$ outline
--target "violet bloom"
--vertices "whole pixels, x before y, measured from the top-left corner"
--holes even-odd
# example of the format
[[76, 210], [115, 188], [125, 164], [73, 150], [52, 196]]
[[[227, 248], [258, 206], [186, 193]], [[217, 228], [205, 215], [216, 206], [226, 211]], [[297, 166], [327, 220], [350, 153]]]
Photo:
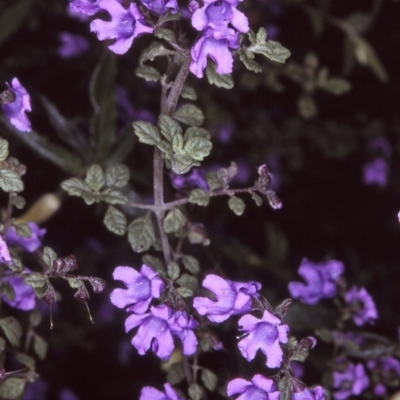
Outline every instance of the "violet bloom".
[[356, 365], [349, 363], [348, 368], [343, 372], [334, 371], [333, 376], [333, 387], [338, 390], [334, 392], [333, 396], [335, 400], [342, 400], [346, 399], [352, 395], [359, 395], [368, 387], [369, 383], [369, 379], [361, 362]]
[[20, 236], [15, 230], [15, 228], [11, 226], [7, 230], [5, 239], [9, 246], [19, 246], [28, 253], [32, 253], [42, 246], [42, 238], [47, 233], [46, 229], [40, 229], [38, 225], [33, 222], [29, 222], [28, 224], [30, 228], [31, 232], [31, 236], [29, 238]]
[[387, 184], [389, 168], [386, 161], [382, 158], [376, 158], [376, 159], [364, 165], [363, 170], [363, 179], [365, 184], [370, 186], [371, 185], [376, 185], [382, 188], [385, 188]]
[[377, 309], [374, 302], [372, 298], [368, 293], [364, 287], [359, 290], [354, 286], [345, 294], [345, 300], [350, 306], [351, 310], [353, 313], [352, 318], [356, 325], [361, 326], [367, 323], [373, 323], [378, 317]]
[[368, 145], [370, 149], [374, 150], [380, 153], [384, 156], [390, 157], [392, 153], [392, 149], [390, 144], [386, 138], [382, 137], [377, 137], [369, 141]]
[[325, 400], [325, 391], [322, 387], [318, 386], [316, 388], [310, 389], [306, 388], [304, 391], [296, 393], [292, 393], [291, 400]]
[[0, 263], [12, 264], [12, 260], [10, 255], [8, 247], [5, 241], [1, 235], [0, 236]]
[[140, 273], [131, 267], [123, 266], [118, 267], [114, 270], [113, 279], [122, 281], [125, 285], [127, 289], [114, 289], [110, 296], [111, 301], [116, 307], [123, 308], [130, 305], [128, 310], [140, 314], [146, 312], [150, 303], [153, 298], [159, 298], [164, 288], [163, 282], [156, 272], [153, 269], [146, 265], [142, 265]]
[[367, 363], [367, 368], [373, 373], [374, 377], [380, 379], [378, 380], [382, 382], [376, 383], [376, 378], [375, 380], [374, 393], [377, 396], [384, 396], [386, 393], [386, 388], [385, 384], [393, 384], [397, 380], [400, 375], [400, 361], [392, 357], [384, 357], [377, 360], [369, 360]]
[[23, 278], [19, 277], [13, 277], [8, 279], [7, 279], [13, 288], [15, 293], [14, 299], [12, 300], [3, 295], [2, 298], [5, 303], [14, 308], [25, 311], [29, 311], [35, 308], [36, 301], [36, 297], [31, 286], [25, 284]]
[[344, 266], [341, 262], [333, 260], [324, 263], [316, 264], [304, 258], [299, 268], [298, 273], [303, 277], [307, 284], [299, 282], [290, 282], [288, 287], [291, 297], [300, 299], [303, 303], [310, 304], [315, 304], [321, 299], [333, 297], [336, 293], [336, 281], [343, 272], [344, 270]]
[[89, 45], [87, 41], [83, 36], [71, 34], [66, 32], [62, 32], [59, 37], [61, 44], [58, 49], [58, 53], [61, 58], [67, 59], [76, 57], [82, 54], [87, 51]]
[[91, 31], [96, 32], [99, 40], [116, 39], [115, 43], [107, 47], [116, 54], [125, 54], [131, 46], [135, 37], [145, 33], [152, 33], [154, 29], [144, 24], [144, 18], [135, 4], [130, 3], [128, 9], [126, 9], [116, 0], [98, 0], [99, 7], [105, 10], [111, 15], [111, 21], [105, 21], [98, 19], [94, 20], [90, 25]]
[[100, 11], [99, 0], [74, 0], [70, 2], [70, 6], [75, 12], [84, 14], [89, 16], [93, 16], [95, 14]]
[[22, 86], [17, 78], [13, 78], [11, 86], [6, 82], [8, 89], [12, 94], [15, 98], [10, 102], [1, 106], [4, 114], [8, 119], [13, 126], [18, 130], [24, 132], [29, 132], [32, 130], [30, 121], [28, 119], [24, 111], [31, 111], [30, 96], [27, 92], [25, 88]]
[[251, 282], [245, 283], [226, 280], [216, 275], [211, 274], [206, 276], [202, 284], [206, 288], [213, 292], [217, 300], [216, 301], [203, 297], [198, 297], [194, 298], [193, 305], [200, 315], [206, 315], [210, 321], [219, 323], [224, 321], [232, 315], [242, 314], [251, 310], [252, 297], [258, 297], [257, 291], [261, 289], [261, 284], [257, 282]]
[[198, 322], [192, 316], [188, 317], [186, 312], [177, 312], [175, 315], [175, 327], [171, 327], [171, 330], [174, 336], [178, 337], [182, 343], [183, 347], [183, 353], [187, 355], [194, 354], [196, 351], [198, 342], [193, 330], [198, 326]]
[[244, 379], [240, 378], [235, 379], [229, 382], [227, 388], [227, 395], [232, 396], [237, 394], [241, 394], [236, 400], [278, 400], [280, 395], [280, 394], [272, 380], [263, 376], [259, 374], [255, 374], [252, 379], [251, 382]]
[[177, 394], [177, 392], [173, 389], [171, 385], [167, 383], [164, 386], [165, 393], [162, 392], [152, 387], [147, 386], [142, 388], [141, 394], [139, 400], [184, 400], [184, 398], [183, 398]]
[[269, 368], [275, 368], [279, 367], [282, 361], [283, 353], [279, 343], [287, 343], [288, 339], [288, 325], [282, 325], [281, 319], [273, 315], [269, 311], [265, 310], [262, 319], [259, 319], [249, 314], [242, 317], [238, 323], [240, 331], [247, 333], [245, 337], [239, 341], [238, 346], [243, 356], [249, 361], [253, 360], [259, 348], [267, 357], [266, 364]]
[[172, 184], [175, 189], [180, 190], [187, 188], [194, 188], [192, 187], [200, 188], [204, 190], [208, 190], [208, 184], [200, 174], [198, 168], [193, 168], [190, 174], [186, 175], [182, 175], [170, 174]]
[[178, 10], [178, 5], [176, 1], [177, 0], [140, 0], [143, 6], [150, 10], [152, 12], [157, 15], [161, 15], [164, 14], [170, 10], [171, 12], [176, 13]]

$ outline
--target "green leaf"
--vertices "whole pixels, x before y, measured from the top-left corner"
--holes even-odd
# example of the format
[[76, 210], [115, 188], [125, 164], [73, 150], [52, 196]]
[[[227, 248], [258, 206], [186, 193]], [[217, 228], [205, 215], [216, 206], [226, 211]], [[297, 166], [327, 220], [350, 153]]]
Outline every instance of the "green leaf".
[[66, 180], [61, 183], [61, 187], [71, 196], [75, 196], [82, 197], [87, 205], [90, 205], [100, 200], [96, 194], [91, 191], [91, 189], [86, 182], [78, 178], [71, 178]]
[[174, 51], [167, 49], [164, 45], [164, 44], [158, 41], [153, 41], [142, 53], [139, 60], [140, 64], [143, 66], [144, 62], [149, 61], [147, 60], [152, 61], [157, 57], [164, 56], [166, 56], [174, 54]]
[[156, 239], [154, 228], [149, 215], [138, 218], [131, 222], [128, 228], [128, 239], [134, 251], [140, 253], [148, 250], [152, 246]]
[[121, 188], [127, 185], [128, 182], [130, 178], [130, 173], [129, 169], [126, 165], [120, 164], [118, 164], [111, 167], [106, 170], [106, 180], [107, 186], [112, 187]]
[[160, 26], [166, 22], [171, 21], [176, 21], [180, 19], [182, 15], [183, 14], [179, 11], [177, 12], [167, 11], [169, 12], [161, 16], [157, 23], [158, 26]]
[[194, 293], [190, 288], [186, 287], [178, 287], [180, 288], [176, 289], [180, 296], [185, 298], [187, 297], [191, 297], [195, 294]]
[[212, 148], [212, 144], [210, 140], [201, 136], [187, 138], [185, 133], [185, 140], [184, 149], [185, 153], [189, 155], [194, 159], [198, 161], [201, 161], [210, 154]]
[[253, 53], [249, 52], [247, 52], [245, 47], [239, 49], [239, 57], [242, 62], [248, 70], [258, 73], [262, 72], [262, 70], [259, 64], [252, 59], [254, 57]]
[[153, 81], [157, 82], [161, 77], [160, 73], [153, 67], [146, 65], [142, 65], [144, 66], [139, 66], [135, 71], [136, 76], [140, 77], [146, 80], [147, 81]]
[[203, 380], [204, 385], [208, 390], [213, 391], [215, 390], [218, 382], [218, 379], [216, 374], [210, 370], [206, 368], [203, 368], [202, 370], [201, 377], [202, 382]]
[[161, 274], [165, 273], [164, 272], [164, 267], [162, 261], [156, 257], [149, 255], [144, 255], [142, 258], [142, 263], [147, 265], [153, 268], [153, 269]]
[[7, 140], [0, 138], [0, 162], [1, 162], [7, 159], [9, 152], [9, 145]]
[[[0, 319], [0, 326], [4, 332], [7, 338], [13, 346], [18, 347], [19, 347], [22, 334], [22, 328], [19, 322], [15, 318], [11, 317], [8, 317]], [[1, 384], [0, 387], [2, 386]]]
[[30, 369], [34, 369], [35, 367], [35, 359], [28, 355], [23, 353], [16, 353], [15, 355], [15, 359], [21, 364], [29, 368]]
[[193, 274], [197, 274], [200, 270], [200, 266], [199, 262], [195, 257], [188, 255], [184, 255], [182, 259], [183, 264], [186, 269]]
[[0, 398], [4, 400], [12, 400], [17, 398], [22, 395], [23, 392], [25, 387], [25, 383], [26, 383], [25, 379], [11, 377], [7, 379], [0, 385]]
[[166, 28], [156, 28], [154, 31], [154, 36], [160, 39], [163, 39], [169, 42], [176, 42], [176, 39], [174, 31], [170, 29]]
[[197, 99], [197, 95], [195, 91], [191, 86], [185, 85], [184, 85], [181, 92], [181, 97], [185, 99], [196, 101]]
[[252, 192], [251, 194], [252, 198], [255, 202], [257, 206], [261, 206], [263, 203], [263, 202], [262, 198], [258, 195], [256, 193]]
[[239, 216], [242, 215], [245, 209], [245, 204], [241, 198], [235, 196], [231, 196], [228, 202], [229, 207], [235, 214]]
[[177, 208], [175, 208], [168, 212], [168, 213], [164, 219], [163, 224], [164, 231], [167, 233], [177, 232], [178, 231], [185, 225], [186, 221], [186, 219], [182, 212]]
[[126, 233], [127, 225], [127, 221], [125, 215], [119, 210], [111, 205], [108, 208], [104, 218], [104, 223], [109, 230], [114, 233], [118, 235], [123, 235]]
[[26, 203], [25, 199], [21, 196], [17, 195], [18, 196], [14, 196], [12, 200], [14, 206], [18, 209], [23, 209], [25, 207]]
[[6, 192], [20, 192], [24, 190], [24, 185], [18, 173], [14, 171], [6, 169], [0, 169], [0, 187]]
[[33, 347], [36, 354], [40, 360], [44, 360], [46, 357], [48, 349], [48, 343], [40, 336], [36, 334], [35, 333], [33, 340]]
[[209, 204], [210, 198], [209, 193], [204, 190], [197, 188], [199, 189], [196, 189], [192, 190], [189, 196], [189, 202], [192, 203], [196, 204], [200, 206], [206, 206]]
[[211, 192], [217, 189], [222, 187], [222, 183], [218, 177], [217, 172], [215, 171], [210, 171], [206, 176], [206, 180], [208, 185]]
[[191, 156], [184, 154], [175, 154], [174, 160], [173, 160], [171, 168], [174, 173], [177, 174], [183, 174], [189, 171], [191, 167], [200, 165], [200, 163], [196, 162]]
[[281, 394], [280, 395], [279, 400], [291, 400], [292, 394], [291, 387], [289, 379], [286, 376], [279, 380], [278, 387], [278, 389]]
[[347, 80], [340, 78], [330, 78], [324, 82], [319, 84], [319, 87], [324, 90], [330, 93], [338, 96], [346, 93], [350, 91], [351, 89], [351, 84]]
[[32, 287], [33, 288], [38, 288], [43, 287], [46, 283], [46, 281], [44, 277], [41, 273], [36, 272], [32, 272], [28, 275], [24, 276], [24, 283]]
[[220, 74], [216, 72], [216, 63], [213, 63], [215, 62], [209, 60], [208, 63], [206, 70], [206, 75], [209, 82], [209, 83], [221, 88], [228, 89], [230, 89], [234, 87], [234, 83], [231, 74]]
[[179, 277], [180, 273], [180, 269], [177, 263], [175, 262], [170, 262], [167, 267], [167, 273], [170, 278], [174, 281], [175, 280]]
[[200, 400], [202, 399], [204, 395], [204, 391], [202, 387], [199, 385], [195, 383], [190, 385], [188, 390], [190, 398], [193, 400]]
[[166, 115], [161, 114], [158, 121], [158, 125], [160, 129], [161, 134], [167, 139], [169, 143], [172, 143], [173, 139], [175, 135], [182, 135], [182, 129], [179, 124], [170, 117]]
[[9, 2], [8, 7], [2, 8], [0, 16], [0, 46], [5, 42], [18, 30], [25, 20], [30, 13], [30, 11], [32, 0], [23, 0], [17, 1]]
[[196, 291], [198, 284], [197, 278], [186, 273], [185, 273], [181, 275], [177, 281], [178, 284], [182, 287], [184, 287], [190, 289], [193, 294]]
[[27, 224], [24, 223], [20, 224], [15, 224], [13, 225], [13, 229], [15, 230], [18, 235], [24, 238], [31, 238], [32, 236], [32, 234], [30, 226]]
[[157, 146], [162, 152], [165, 159], [172, 160], [173, 158], [173, 150], [171, 145], [166, 141], [161, 141]]
[[8, 300], [13, 301], [15, 298], [15, 292], [13, 286], [7, 281], [3, 281], [0, 286], [1, 292], [1, 294], [5, 296]]
[[138, 121], [133, 123], [134, 132], [138, 137], [140, 142], [143, 143], [151, 145], [157, 145], [160, 141], [161, 139], [160, 134], [158, 130], [155, 126], [148, 122], [140, 121]]
[[166, 377], [166, 381], [172, 385], [176, 385], [180, 383], [185, 377], [185, 374], [184, 369], [181, 363], [173, 363], [168, 369], [167, 375]]
[[101, 192], [100, 197], [101, 199], [109, 204], [114, 204], [112, 205], [119, 204], [127, 204], [129, 201], [127, 197], [119, 190], [113, 187], [105, 189]]
[[204, 116], [201, 110], [197, 107], [191, 104], [186, 104], [181, 107], [174, 113], [173, 118], [174, 118], [190, 126], [200, 126], [203, 124], [204, 120]]
[[92, 190], [96, 192], [100, 191], [104, 186], [105, 184], [105, 177], [102, 168], [98, 165], [97, 164], [90, 166], [90, 167], [87, 172], [85, 179], [85, 181]]
[[52, 267], [53, 263], [58, 257], [54, 250], [52, 248], [45, 246], [43, 252], [43, 261], [50, 267]]

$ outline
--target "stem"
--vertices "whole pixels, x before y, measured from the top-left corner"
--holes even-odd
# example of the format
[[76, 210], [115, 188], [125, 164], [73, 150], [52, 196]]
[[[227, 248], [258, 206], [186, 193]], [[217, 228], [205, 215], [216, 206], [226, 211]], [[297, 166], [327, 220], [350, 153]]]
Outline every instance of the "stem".
[[17, 195], [13, 192], [10, 192], [9, 195], [7, 208], [4, 226], [3, 234], [5, 235], [7, 231], [7, 230], [11, 224], [11, 219], [13, 208], [13, 198]]

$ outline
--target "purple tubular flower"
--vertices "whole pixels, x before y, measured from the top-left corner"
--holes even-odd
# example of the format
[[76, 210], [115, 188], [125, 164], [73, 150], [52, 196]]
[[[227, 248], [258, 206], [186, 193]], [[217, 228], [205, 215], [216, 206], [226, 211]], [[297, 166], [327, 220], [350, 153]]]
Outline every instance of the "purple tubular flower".
[[280, 395], [280, 394], [272, 380], [263, 376], [259, 374], [255, 374], [252, 379], [251, 382], [244, 379], [240, 378], [235, 379], [229, 382], [227, 388], [227, 393], [229, 397], [236, 394], [241, 394], [236, 400], [278, 400]]
[[0, 263], [12, 264], [12, 260], [10, 255], [8, 247], [5, 241], [1, 235], [0, 236]]
[[172, 327], [172, 331], [173, 335], [179, 338], [182, 343], [183, 347], [183, 354], [188, 355], [194, 354], [196, 351], [198, 342], [193, 330], [198, 326], [198, 322], [191, 315], [188, 319], [187, 312], [177, 312], [175, 315], [175, 327]]
[[289, 290], [291, 297], [300, 299], [303, 303], [310, 304], [315, 304], [321, 299], [333, 297], [336, 293], [336, 281], [343, 272], [344, 270], [344, 264], [338, 261], [332, 260], [325, 263], [315, 264], [305, 258], [304, 258], [298, 271], [299, 275], [301, 275], [307, 283], [293, 282], [289, 282]]
[[111, 301], [116, 307], [123, 308], [130, 305], [128, 310], [141, 314], [147, 311], [147, 310], [152, 298], [159, 298], [164, 288], [163, 282], [156, 272], [147, 265], [143, 265], [141, 269], [140, 273], [130, 267], [122, 266], [118, 267], [114, 270], [113, 279], [122, 281], [125, 285], [127, 289], [114, 289], [110, 296]]
[[251, 315], [244, 315], [239, 321], [240, 330], [247, 333], [245, 337], [239, 341], [238, 346], [243, 356], [249, 361], [253, 360], [259, 348], [267, 357], [266, 364], [270, 368], [275, 368], [279, 367], [282, 361], [283, 352], [278, 342], [287, 343], [288, 339], [287, 334], [289, 329], [288, 325], [281, 325], [281, 320], [266, 310], [265, 310], [261, 320]]
[[25, 88], [22, 86], [17, 78], [13, 78], [11, 86], [6, 82], [9, 91], [13, 92], [15, 96], [15, 100], [6, 104], [1, 106], [4, 114], [8, 119], [13, 126], [18, 130], [24, 132], [29, 132], [32, 130], [30, 121], [28, 119], [24, 111], [31, 111], [30, 97]]
[[318, 386], [316, 388], [310, 389], [306, 388], [304, 391], [297, 393], [292, 393], [291, 400], [325, 400], [325, 391], [322, 387]]
[[179, 190], [187, 188], [197, 187], [207, 191], [208, 187], [208, 184], [200, 174], [198, 168], [193, 168], [190, 174], [185, 176], [181, 175], [170, 174], [172, 184], [174, 188]]
[[70, 2], [70, 6], [75, 12], [84, 14], [89, 16], [93, 16], [94, 15], [98, 12], [100, 11], [99, 1], [97, 0], [74, 0]]
[[[385, 384], [393, 384], [393, 382], [397, 380], [400, 375], [400, 361], [392, 357], [384, 357], [377, 360], [369, 360], [367, 363], [367, 368], [373, 373], [375, 384], [374, 391], [375, 396], [384, 396], [386, 393], [386, 388]], [[381, 382], [376, 383], [376, 378]]]
[[363, 180], [366, 185], [376, 185], [382, 188], [385, 188], [387, 184], [389, 168], [387, 162], [382, 158], [376, 158], [376, 159], [364, 165], [363, 170]]
[[152, 12], [157, 15], [161, 15], [164, 14], [170, 10], [175, 14], [178, 10], [178, 5], [176, 1], [177, 0], [140, 0], [143, 6], [150, 10]]
[[253, 296], [258, 297], [257, 291], [261, 289], [261, 284], [257, 282], [242, 283], [226, 280], [216, 275], [211, 274], [206, 276], [202, 285], [214, 293], [218, 301], [213, 301], [207, 298], [201, 297], [194, 298], [193, 305], [200, 315], [206, 315], [210, 321], [219, 323], [224, 321], [232, 315], [242, 314], [251, 310], [251, 301]]
[[116, 39], [115, 43], [107, 47], [116, 54], [124, 54], [129, 50], [135, 37], [145, 33], [152, 33], [154, 29], [144, 24], [144, 18], [135, 4], [130, 3], [129, 8], [125, 9], [117, 0], [99, 0], [98, 2], [101, 9], [107, 10], [111, 17], [111, 21], [105, 21], [98, 19], [94, 20], [90, 25], [91, 31], [96, 32], [99, 40]]
[[89, 45], [87, 41], [83, 36], [71, 34], [66, 32], [62, 32], [59, 37], [61, 44], [58, 50], [58, 53], [61, 58], [67, 59], [76, 57], [82, 54], [87, 51]]
[[373, 323], [378, 317], [377, 309], [374, 302], [372, 298], [368, 293], [365, 288], [361, 288], [359, 291], [354, 285], [345, 295], [346, 302], [351, 305], [352, 305], [351, 309], [353, 312], [353, 320], [357, 326], [361, 326], [367, 323]]
[[171, 385], [167, 383], [167, 384], [164, 385], [165, 393], [162, 392], [152, 387], [147, 386], [142, 388], [141, 394], [139, 400], [184, 400], [184, 398], [183, 398], [177, 394], [177, 392], [173, 389]]
[[7, 280], [12, 286], [15, 292], [15, 296], [13, 300], [10, 299], [3, 295], [2, 297], [4, 302], [10, 306], [17, 309], [25, 311], [29, 311], [34, 309], [36, 301], [36, 297], [33, 291], [32, 287], [24, 283], [23, 278], [19, 277], [13, 277]]
[[352, 395], [359, 395], [368, 387], [369, 383], [369, 379], [362, 364], [360, 363], [356, 365], [349, 363], [348, 368], [343, 372], [339, 372], [335, 371], [333, 374], [333, 387], [339, 390], [334, 393], [333, 396], [335, 400], [342, 400], [346, 399]]
[[33, 222], [29, 222], [28, 224], [31, 230], [31, 237], [28, 238], [18, 235], [14, 228], [15, 227], [9, 227], [7, 230], [5, 239], [9, 246], [19, 246], [28, 253], [32, 253], [42, 246], [42, 237], [47, 233], [46, 229], [40, 229], [38, 225]]

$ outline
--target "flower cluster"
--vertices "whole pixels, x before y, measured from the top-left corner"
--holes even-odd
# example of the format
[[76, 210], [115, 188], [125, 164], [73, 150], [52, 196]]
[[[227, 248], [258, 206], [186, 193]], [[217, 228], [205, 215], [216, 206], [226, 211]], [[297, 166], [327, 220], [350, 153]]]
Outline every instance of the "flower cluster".
[[359, 290], [354, 286], [346, 293], [345, 298], [346, 302], [350, 305], [353, 320], [357, 326], [361, 326], [367, 323], [373, 323], [378, 317], [377, 309], [374, 302], [372, 298], [368, 293], [364, 287]]
[[217, 65], [216, 72], [220, 74], [227, 74], [232, 72], [233, 62], [233, 58], [229, 49], [237, 49], [239, 46], [239, 32], [244, 33], [248, 32], [249, 28], [248, 21], [245, 15], [236, 8], [240, 0], [205, 0], [203, 7], [197, 9], [192, 16], [192, 26], [203, 34], [191, 50], [192, 61], [190, 67], [191, 72], [199, 78], [203, 77], [203, 72], [207, 65], [207, 57], [213, 58]]
[[346, 399], [352, 395], [359, 395], [368, 387], [369, 383], [369, 379], [365, 371], [363, 364], [359, 363], [355, 366], [353, 363], [349, 363], [348, 367], [343, 372], [335, 371], [333, 374], [333, 388], [338, 389], [333, 395], [335, 400], [342, 400]]

